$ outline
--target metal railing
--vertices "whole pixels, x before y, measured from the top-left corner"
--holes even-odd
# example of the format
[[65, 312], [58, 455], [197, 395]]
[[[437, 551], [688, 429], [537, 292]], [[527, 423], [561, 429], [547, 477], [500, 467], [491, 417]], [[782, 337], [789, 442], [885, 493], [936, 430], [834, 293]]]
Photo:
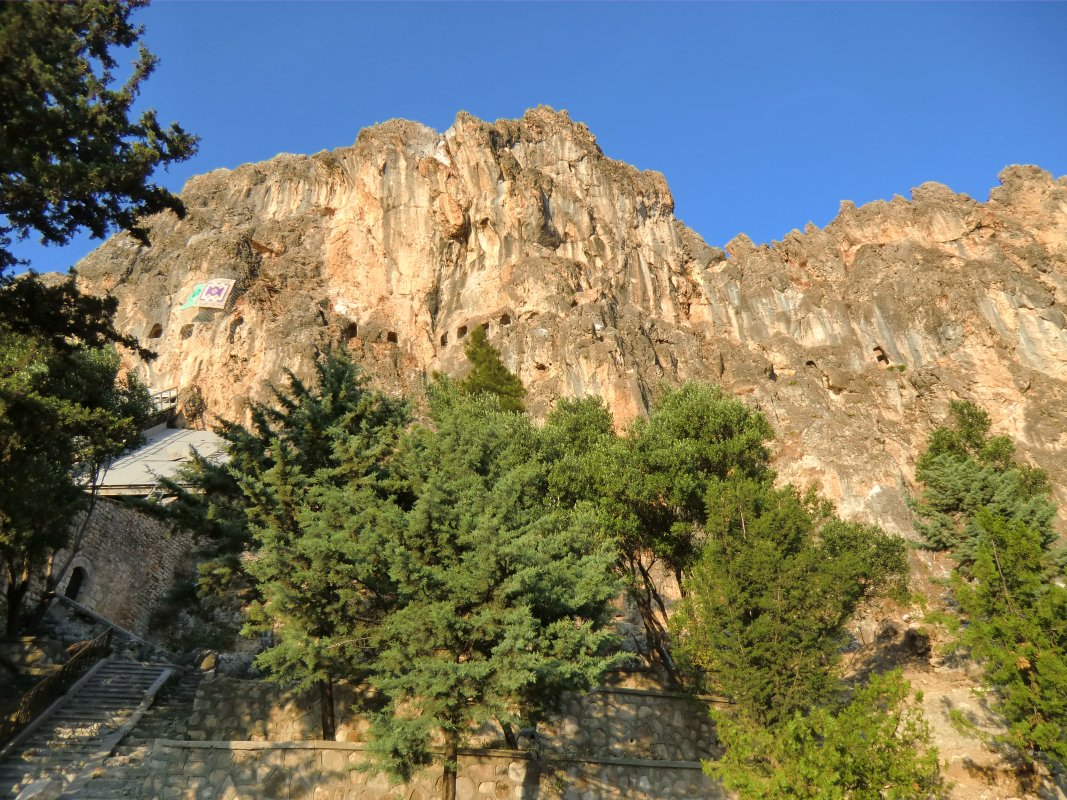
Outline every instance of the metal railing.
[[0, 745], [15, 736], [60, 697], [83, 675], [99, 661], [110, 653], [112, 630], [109, 629], [81, 649], [55, 672], [42, 680], [24, 694], [13, 712], [5, 719], [0, 720]]
[[168, 388], [170, 389], [159, 390], [151, 393], [151, 401], [156, 411], [159, 412], [172, 409], [176, 406], [178, 392], [177, 388]]

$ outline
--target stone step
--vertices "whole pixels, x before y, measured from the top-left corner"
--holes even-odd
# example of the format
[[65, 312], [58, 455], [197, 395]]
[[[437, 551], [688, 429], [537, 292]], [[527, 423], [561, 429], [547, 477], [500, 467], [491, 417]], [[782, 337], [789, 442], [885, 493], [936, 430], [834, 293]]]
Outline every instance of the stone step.
[[[171, 666], [155, 663], [110, 661], [104, 663], [72, 697], [23, 742], [19, 750], [0, 763], [0, 798], [14, 797], [22, 786], [39, 779], [58, 779], [69, 783], [80, 775], [79, 785], [97, 771], [92, 764], [98, 764], [101, 754], [112, 746], [110, 740], [133, 716], [143, 701], [147, 692]], [[100, 784], [98, 797], [134, 797], [118, 787]]]

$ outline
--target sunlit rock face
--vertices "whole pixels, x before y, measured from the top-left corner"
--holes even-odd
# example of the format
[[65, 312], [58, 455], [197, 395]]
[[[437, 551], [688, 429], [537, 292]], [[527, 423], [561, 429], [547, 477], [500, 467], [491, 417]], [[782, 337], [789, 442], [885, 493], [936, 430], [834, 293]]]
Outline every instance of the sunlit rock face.
[[[1020, 441], [1023, 458], [1050, 471], [1063, 503], [1067, 481], [1067, 182], [1034, 167], [1008, 167], [984, 204], [931, 182], [915, 189], [911, 198], [856, 207], [846, 201], [835, 221], [759, 247], [740, 235], [722, 252], [676, 220], [665, 178], [605, 157], [587, 127], [542, 107], [519, 119], [487, 123], [462, 113], [444, 134], [412, 122], [393, 121], [362, 131], [353, 146], [310, 156], [288, 156], [196, 177], [184, 188], [185, 220], [166, 213], [148, 220], [151, 248], [117, 235], [78, 265], [84, 287], [120, 298], [119, 326], [159, 353], [157, 360], [135, 366], [153, 388], [200, 389], [209, 417], [243, 418], [248, 398], [267, 399], [266, 382], [282, 380], [286, 368], [307, 377], [315, 348], [342, 339], [383, 388], [419, 395], [432, 373], [463, 370], [463, 336], [480, 324], [530, 390], [530, 410], [542, 416], [559, 396], [603, 396], [621, 425], [646, 409], [665, 386], [689, 379], [715, 381], [764, 411], [777, 430], [777, 462], [782, 480], [819, 484], [847, 516], [870, 519], [910, 536], [905, 497], [916, 456], [954, 398], [972, 399], [990, 411], [996, 428]], [[234, 296], [224, 311], [180, 308], [196, 284], [214, 278], [235, 278]]]

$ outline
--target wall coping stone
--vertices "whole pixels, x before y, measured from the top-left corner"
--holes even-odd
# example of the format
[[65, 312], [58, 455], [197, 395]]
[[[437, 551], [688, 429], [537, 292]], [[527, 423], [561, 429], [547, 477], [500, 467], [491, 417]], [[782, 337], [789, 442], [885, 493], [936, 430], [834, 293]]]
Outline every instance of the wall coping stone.
[[[332, 750], [354, 752], [363, 752], [367, 749], [365, 743], [321, 740], [307, 740], [280, 742], [231, 740], [184, 740], [154, 739], [153, 750], [157, 748], [222, 750], [239, 751], [268, 750]], [[674, 761], [646, 759], [588, 757], [545, 754], [540, 760], [547, 763], [557, 762], [580, 763], [702, 771], [702, 764], [698, 761]], [[458, 755], [504, 758], [512, 760], [535, 760], [533, 755], [525, 751], [484, 748], [459, 748]]]
[[601, 694], [614, 694], [673, 699], [687, 699], [712, 704], [733, 705], [732, 701], [720, 696], [687, 693], [679, 691], [644, 689], [638, 689], [618, 687], [607, 687], [601, 686], [586, 691], [584, 695]]

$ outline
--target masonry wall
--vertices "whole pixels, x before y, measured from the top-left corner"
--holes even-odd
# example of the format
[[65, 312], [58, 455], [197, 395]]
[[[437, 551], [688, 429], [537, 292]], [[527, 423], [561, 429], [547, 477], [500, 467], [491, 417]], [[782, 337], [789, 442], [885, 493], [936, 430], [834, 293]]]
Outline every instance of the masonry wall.
[[[686, 695], [649, 689], [602, 688], [586, 694], [569, 694], [559, 712], [538, 727], [538, 744], [554, 755], [684, 761], [697, 761], [715, 756], [715, 740], [707, 704]], [[292, 693], [268, 682], [215, 677], [201, 684], [189, 722], [189, 739], [199, 740], [297, 741], [318, 739], [321, 735], [321, 715], [317, 692]], [[338, 719], [337, 740], [355, 742], [364, 742], [368, 724], [348, 711], [355, 699], [350, 687], [335, 686], [335, 703]], [[502, 745], [502, 734], [495, 725], [472, 738], [475, 745], [486, 747]]]
[[[78, 592], [77, 601], [99, 614], [140, 635], [146, 634], [151, 614], [173, 588], [176, 570], [194, 551], [194, 538], [188, 532], [177, 530], [151, 517], [106, 498], [100, 498], [92, 515], [81, 547], [73, 560], [70, 570], [58, 590], [63, 595], [76, 568], [83, 568], [85, 577]], [[63, 562], [68, 554], [64, 551], [60, 554], [59, 563]], [[81, 524], [80, 518], [74, 528]]]
[[[265, 799], [294, 800], [315, 798], [319, 800], [427, 800], [440, 796], [440, 767], [422, 771], [408, 784], [393, 785], [385, 775], [356, 769], [367, 761], [363, 745], [356, 743], [310, 742], [203, 742], [155, 740], [142, 796], [167, 800], [210, 798], [214, 800]], [[613, 800], [718, 800], [726, 795], [702, 772], [698, 763], [646, 761], [629, 759], [579, 759], [548, 755], [538, 761], [523, 753], [494, 750], [465, 750], [460, 754], [457, 784], [457, 800]]]

